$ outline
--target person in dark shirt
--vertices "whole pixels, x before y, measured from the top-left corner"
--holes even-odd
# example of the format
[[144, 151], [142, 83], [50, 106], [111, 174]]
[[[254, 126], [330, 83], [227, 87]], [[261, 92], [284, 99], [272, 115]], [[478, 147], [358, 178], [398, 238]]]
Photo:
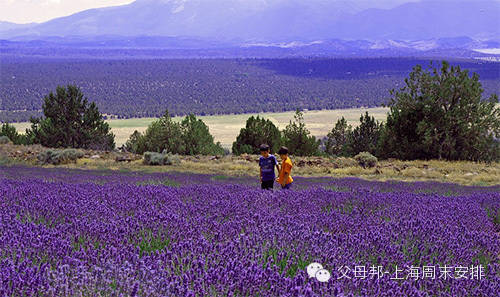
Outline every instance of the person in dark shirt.
[[261, 156], [259, 160], [260, 172], [261, 188], [264, 189], [269, 190], [273, 189], [275, 178], [276, 178], [275, 173], [275, 168], [280, 171], [278, 163], [275, 156], [270, 153], [270, 147], [266, 144], [262, 144], [260, 147]]

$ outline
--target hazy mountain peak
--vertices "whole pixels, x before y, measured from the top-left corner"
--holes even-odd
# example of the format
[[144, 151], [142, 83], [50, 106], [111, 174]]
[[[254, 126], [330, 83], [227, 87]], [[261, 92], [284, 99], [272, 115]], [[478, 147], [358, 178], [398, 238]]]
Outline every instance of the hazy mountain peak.
[[[286, 43], [295, 41], [308, 42], [323, 39], [341, 38], [350, 40], [363, 39], [377, 40], [381, 39], [410, 40], [467, 36], [475, 38], [487, 38], [500, 36], [500, 2], [492, 0], [462, 1], [427, 0], [407, 3], [388, 9], [361, 9], [367, 5], [362, 1], [299, 0], [139, 0], [127, 5], [87, 10], [70, 16], [55, 19], [44, 23], [21, 28], [9, 25], [18, 29], [5, 31], [0, 23], [0, 39], [23, 35], [52, 36], [63, 36], [78, 35], [85, 36], [108, 35], [135, 36], [147, 35], [152, 36], [188, 36], [222, 40], [238, 40], [255, 42]], [[380, 0], [388, 5], [395, 0]]]

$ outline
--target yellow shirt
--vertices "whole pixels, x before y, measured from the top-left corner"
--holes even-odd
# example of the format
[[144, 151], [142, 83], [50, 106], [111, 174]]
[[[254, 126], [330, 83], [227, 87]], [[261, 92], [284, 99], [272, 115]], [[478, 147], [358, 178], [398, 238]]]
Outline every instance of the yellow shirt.
[[287, 159], [283, 161], [279, 175], [279, 180], [278, 180], [280, 184], [283, 184], [285, 173], [289, 173], [287, 181], [286, 180], [285, 184], [289, 184], [293, 182], [293, 180], [290, 174], [293, 166], [290, 158], [287, 158]]

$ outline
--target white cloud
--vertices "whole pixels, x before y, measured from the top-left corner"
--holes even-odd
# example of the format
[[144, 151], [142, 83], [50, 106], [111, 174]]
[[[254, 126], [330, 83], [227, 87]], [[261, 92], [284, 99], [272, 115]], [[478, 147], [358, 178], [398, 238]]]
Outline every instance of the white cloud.
[[0, 0], [0, 21], [7, 21], [19, 23], [42, 22], [58, 17], [69, 15], [86, 9], [110, 6], [128, 4], [135, 1], [133, 0]]

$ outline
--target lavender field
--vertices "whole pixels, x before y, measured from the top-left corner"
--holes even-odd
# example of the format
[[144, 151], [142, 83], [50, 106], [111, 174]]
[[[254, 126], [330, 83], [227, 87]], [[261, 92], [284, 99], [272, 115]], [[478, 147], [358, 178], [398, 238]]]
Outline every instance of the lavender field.
[[[500, 187], [473, 187], [427, 182], [406, 183], [396, 182], [371, 182], [353, 178], [294, 178], [297, 186], [291, 191], [261, 192], [257, 179], [178, 173], [149, 174], [136, 172], [87, 171], [18, 167], [0, 167], [0, 296], [497, 296], [500, 289]], [[327, 282], [308, 276], [307, 267], [314, 262], [321, 263], [331, 276]]]

